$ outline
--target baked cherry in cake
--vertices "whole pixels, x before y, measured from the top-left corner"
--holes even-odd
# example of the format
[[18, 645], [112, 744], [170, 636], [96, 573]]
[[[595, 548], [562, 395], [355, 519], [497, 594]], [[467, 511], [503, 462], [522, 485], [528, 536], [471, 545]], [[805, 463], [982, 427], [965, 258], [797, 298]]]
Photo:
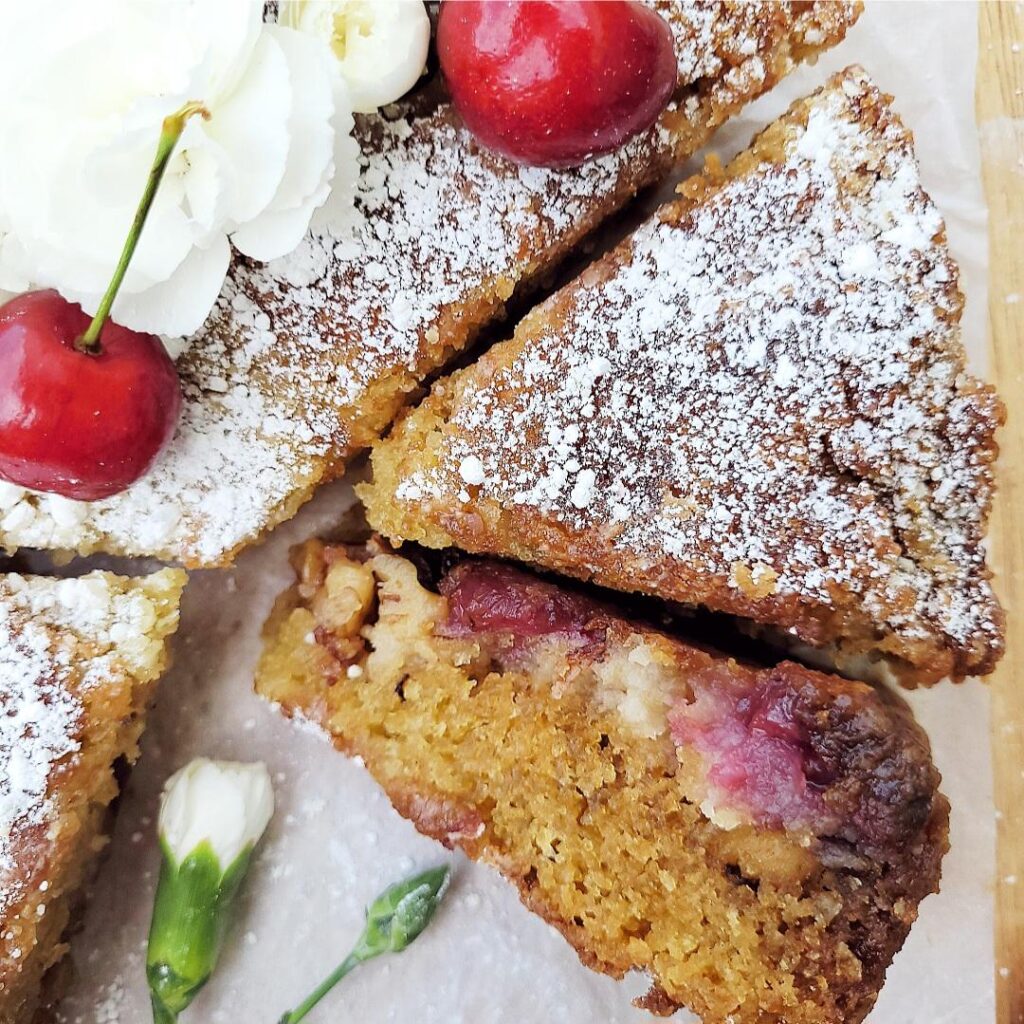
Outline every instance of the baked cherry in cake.
[[359, 757], [398, 809], [422, 832], [497, 869], [518, 888], [526, 905], [562, 932], [588, 966], [615, 976], [644, 971], [652, 988], [639, 1004], [661, 1015], [687, 1005], [707, 1024], [858, 1024], [866, 1017], [927, 893], [937, 890], [949, 813], [926, 737], [903, 702], [868, 686], [784, 662], [769, 668], [745, 663], [637, 620], [599, 595], [529, 574], [511, 565], [446, 553], [435, 561], [418, 548], [405, 557], [373, 538], [361, 545], [306, 544], [294, 552], [297, 585], [279, 599], [267, 628], [256, 689], [287, 712], [322, 726], [340, 749]]
[[473, 134], [485, 145], [521, 163], [558, 167], [577, 166], [594, 155], [609, 152], [651, 126], [669, 102], [676, 84], [677, 70], [672, 32], [666, 22], [648, 6], [626, 0], [462, 0], [442, 4], [438, 26], [438, 55], [455, 105]]
[[542, 637], [556, 633], [579, 638], [588, 636], [588, 623], [593, 613], [592, 603], [582, 599], [571, 592], [538, 583], [526, 588], [522, 584], [522, 573], [499, 563], [466, 563], [458, 566], [441, 581], [440, 592], [449, 600], [449, 612], [445, 630], [450, 636], [467, 636], [481, 633], [510, 632], [521, 638]]
[[125, 489], [147, 471], [174, 431], [181, 400], [177, 370], [157, 336], [135, 332], [109, 321], [102, 327], [96, 352], [75, 345], [90, 325], [90, 316], [51, 289], [19, 295], [0, 309], [0, 476], [21, 486], [83, 500], [97, 500]]

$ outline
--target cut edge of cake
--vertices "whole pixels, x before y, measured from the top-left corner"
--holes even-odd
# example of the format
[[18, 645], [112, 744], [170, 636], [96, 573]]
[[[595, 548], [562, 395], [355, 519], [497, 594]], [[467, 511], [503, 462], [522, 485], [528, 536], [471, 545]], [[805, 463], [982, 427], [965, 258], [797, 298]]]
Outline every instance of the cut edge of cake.
[[110, 805], [119, 792], [115, 766], [133, 763], [154, 685], [168, 663], [167, 639], [178, 626], [178, 602], [187, 578], [182, 571], [166, 569], [144, 577], [128, 578], [101, 571], [63, 580], [10, 574], [0, 576], [0, 941], [0, 1019], [6, 1024], [28, 1024], [60, 994], [59, 965], [107, 829]]
[[[265, 628], [256, 690], [292, 717], [320, 726], [342, 752], [360, 758], [400, 812], [422, 832], [499, 870], [518, 889], [525, 905], [560, 930], [587, 966], [619, 978], [636, 969], [650, 974], [651, 990], [638, 1004], [663, 1015], [685, 1004], [709, 1024], [857, 1024], [867, 1014], [925, 896], [937, 890], [949, 814], [925, 736], [899, 697], [789, 663], [760, 670], [636, 622], [574, 590], [552, 585], [510, 566], [449, 554], [441, 569], [372, 540], [365, 545], [306, 543], [292, 554], [298, 583], [280, 598]], [[493, 597], [493, 587], [527, 589]]]
[[[404, 416], [372, 452], [373, 480], [359, 488], [372, 526], [390, 538], [509, 557], [617, 588], [710, 608], [748, 621], [751, 630], [800, 656], [853, 676], [915, 685], [991, 672], [1003, 649], [1004, 616], [992, 589], [984, 544], [997, 447], [994, 434], [1005, 413], [993, 389], [966, 373], [958, 324], [963, 302], [940, 215], [920, 187], [910, 134], [863, 70], [854, 66], [832, 77], [820, 91], [798, 102], [724, 169], [716, 161], [679, 188], [681, 197], [520, 322], [512, 339], [494, 346], [477, 363], [435, 383], [427, 399]], [[907, 403], [884, 393], [885, 362], [851, 355], [838, 411], [811, 417], [810, 379], [797, 376], [823, 356], [806, 352], [804, 367], [786, 351], [745, 368], [744, 340], [735, 338], [732, 386], [761, 374], [783, 408], [789, 393], [806, 404], [794, 404], [795, 426], [782, 438], [804, 444], [822, 506], [849, 520], [834, 529], [807, 494], [794, 526], [779, 525], [770, 556], [758, 556], [770, 495], [758, 510], [740, 505], [733, 519], [728, 500], [748, 468], [719, 473], [717, 493], [701, 494], [696, 509], [685, 479], [624, 478], [645, 465], [644, 443], [661, 452], [663, 463], [679, 456], [655, 430], [638, 439], [632, 458], [613, 450], [624, 431], [644, 432], [656, 415], [636, 408], [686, 397], [689, 384], [666, 396], [615, 393], [615, 374], [628, 378], [629, 366], [613, 366], [601, 351], [583, 366], [580, 322], [572, 321], [572, 340], [554, 344], [563, 320], [579, 308], [601, 327], [597, 296], [625, 279], [642, 256], [659, 268], [643, 287], [652, 291], [672, 268], [657, 264], [660, 232], [684, 234], [706, 209], [725, 210], [735, 190], [757, 205], [756, 184], [764, 174], [796, 175], [830, 153], [828, 131], [852, 132], [852, 172], [836, 191], [858, 214], [859, 194], [888, 158], [894, 200], [915, 204], [920, 222], [896, 222], [890, 229], [900, 253], [904, 234], [926, 222], [934, 229], [905, 260], [918, 273], [905, 298], [934, 329], [926, 339], [907, 341], [906, 366], [893, 364], [920, 393]], [[684, 524], [713, 514], [722, 520], [697, 549]], [[620, 412], [593, 425], [599, 388], [611, 388]], [[715, 458], [733, 459], [711, 426], [703, 443]], [[773, 243], [756, 237], [725, 240], [732, 249]], [[618, 321], [607, 327], [607, 350], [623, 343]], [[665, 366], [683, 367], [685, 354], [665, 346]], [[932, 374], [947, 406], [930, 409]], [[873, 288], [851, 265], [849, 288]], [[625, 518], [615, 516], [610, 488], [618, 487]], [[889, 414], [904, 416], [905, 436], [883, 419]], [[741, 299], [730, 291], [722, 300], [730, 314]], [[749, 457], [739, 431], [733, 439], [742, 461]], [[562, 473], [539, 461], [562, 457]], [[715, 304], [714, 286], [706, 284], [703, 301]], [[838, 126], [829, 124], [831, 104], [840, 110]], [[668, 495], [630, 499], [659, 487]], [[643, 541], [631, 549], [621, 539], [636, 535]], [[547, 400], [552, 408], [543, 421], [537, 411]], [[769, 336], [763, 347], [790, 345]], [[663, 525], [676, 504], [679, 520]], [[706, 260], [697, 246], [689, 262]], [[714, 475], [709, 455], [699, 466]], [[770, 471], [771, 452], [759, 456]], [[877, 258], [865, 244], [864, 261]], [[884, 298], [902, 294], [899, 283]]]

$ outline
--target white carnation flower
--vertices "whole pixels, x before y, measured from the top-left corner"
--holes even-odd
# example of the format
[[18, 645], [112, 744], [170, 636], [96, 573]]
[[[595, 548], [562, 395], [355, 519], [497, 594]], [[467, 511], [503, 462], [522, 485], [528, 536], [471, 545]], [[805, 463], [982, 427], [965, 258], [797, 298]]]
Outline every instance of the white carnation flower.
[[274, 812], [274, 797], [266, 765], [216, 761], [198, 757], [173, 775], [166, 784], [157, 825], [164, 854], [155, 898], [147, 950], [146, 971], [156, 1024], [173, 1024], [214, 972], [227, 931], [230, 909], [248, 868], [253, 851]]
[[169, 335], [189, 334], [200, 327], [220, 292], [230, 259], [230, 238], [242, 253], [263, 261], [285, 255], [298, 244], [332, 187], [349, 192], [358, 172], [350, 105], [329, 47], [315, 36], [262, 22], [262, 3], [249, 0], [35, 0], [30, 4], [0, 0], [8, 46], [0, 71], [0, 290], [52, 287], [93, 314], [111, 276], [144, 185], [163, 118], [189, 101], [201, 101], [212, 117], [189, 121], [166, 173], [113, 312], [114, 320], [134, 329]]
[[414, 86], [425, 68], [430, 38], [430, 23], [422, 0], [282, 0], [279, 12], [279, 23], [319, 37], [330, 44], [348, 88], [354, 111], [368, 114], [400, 98]]
[[161, 805], [158, 826], [160, 835], [178, 866], [204, 842], [209, 844], [219, 863], [221, 872], [227, 871], [242, 853], [252, 848], [262, 835], [273, 813], [274, 803], [272, 785], [266, 766], [261, 763], [238, 763], [195, 758], [167, 781]]

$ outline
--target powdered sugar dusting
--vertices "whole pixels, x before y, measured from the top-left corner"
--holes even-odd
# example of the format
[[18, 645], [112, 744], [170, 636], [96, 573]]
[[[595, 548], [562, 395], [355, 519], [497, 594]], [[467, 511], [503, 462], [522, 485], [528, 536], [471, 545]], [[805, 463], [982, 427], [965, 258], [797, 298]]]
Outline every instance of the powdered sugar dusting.
[[537, 254], [571, 236], [619, 186], [632, 163], [649, 170], [670, 153], [671, 137], [659, 128], [621, 152], [591, 163], [580, 173], [560, 174], [531, 168], [515, 169], [478, 150], [446, 109], [438, 114], [412, 123], [404, 119], [367, 119], [356, 210], [341, 229], [310, 234], [292, 256], [264, 265], [237, 263], [202, 336], [193, 340], [179, 360], [185, 392], [183, 416], [175, 439], [153, 472], [122, 495], [89, 506], [79, 518], [61, 525], [57, 514], [70, 502], [15, 493], [0, 524], [3, 541], [10, 545], [83, 547], [91, 541], [126, 553], [153, 553], [202, 563], [215, 562], [264, 529], [354, 445], [350, 423], [363, 415], [389, 418], [385, 409], [359, 409], [370, 388], [386, 376], [406, 369], [418, 375], [434, 364], [439, 321], [479, 295], [492, 304], [496, 288], [506, 296]]
[[86, 716], [84, 694], [118, 674], [151, 671], [153, 640], [145, 634], [157, 631], [158, 610], [142, 588], [99, 572], [81, 578], [60, 580], [7, 575], [0, 578], [0, 916], [24, 895], [25, 876], [18, 871], [18, 846], [50, 822], [55, 812], [52, 790], [55, 772], [76, 758]]
[[186, 397], [178, 434], [151, 474], [120, 496], [86, 506], [13, 488], [0, 493], [0, 541], [5, 545], [150, 554], [194, 564], [217, 564], [295, 511], [315, 486], [384, 428], [412, 385], [465, 343], [472, 327], [492, 317], [516, 284], [541, 269], [639, 186], [660, 174], [680, 146], [691, 153], [728, 114], [767, 86], [762, 55], [777, 48], [788, 62], [787, 33], [799, 40], [814, 25], [835, 39], [855, 17], [851, 5], [824, 3], [768, 15], [758, 3], [728, 8], [704, 1], [659, 5], [672, 24], [679, 52], [680, 82], [694, 85], [672, 134], [660, 126], [617, 152], [569, 173], [517, 167], [480, 151], [447, 108], [413, 119], [397, 113], [362, 120], [362, 166], [355, 211], [338, 231], [313, 232], [291, 256], [265, 265], [237, 262], [206, 328], [178, 357]]
[[728, 8], [718, 0], [645, 0], [665, 17], [673, 31], [680, 80], [687, 83], [701, 82], [725, 92], [766, 72], [765, 59], [771, 57], [775, 44], [788, 35], [793, 43], [810, 47], [819, 46], [841, 36], [857, 15], [853, 4], [845, 2], [812, 3], [803, 8], [791, 3], [778, 4], [767, 18], [763, 2], [739, 3]]
[[486, 367], [457, 401], [437, 471], [418, 471], [400, 482], [398, 498], [443, 497], [455, 492], [454, 468], [471, 456], [482, 464], [476, 497], [535, 510], [598, 543], [607, 537], [607, 558], [629, 557], [632, 564], [719, 582], [727, 609], [757, 616], [757, 598], [771, 596], [767, 622], [787, 598], [828, 610], [852, 593], [855, 612], [899, 636], [894, 648], [908, 657], [915, 643], [953, 645], [968, 657], [988, 656], [1000, 643], [999, 612], [988, 582], [981, 545], [991, 490], [992, 434], [999, 414], [993, 395], [964, 374], [958, 323], [961, 301], [939, 214], [920, 188], [909, 138], [863, 73], [849, 72], [810, 102], [806, 126], [794, 120], [784, 159], [733, 180], [693, 210], [666, 213], [638, 230], [613, 275], [596, 286], [574, 286], [547, 307], [555, 319], [509, 344], [517, 354], [506, 368]]
[[9, 612], [5, 610], [0, 612], [0, 755], [4, 769], [0, 776], [0, 882], [0, 913], [19, 893], [6, 883], [15, 867], [11, 846], [15, 828], [21, 830], [44, 824], [49, 812], [47, 791], [50, 774], [55, 763], [78, 750], [77, 729], [82, 710], [80, 701], [62, 688], [55, 677], [68, 672], [67, 652], [52, 651], [50, 638], [44, 630], [28, 625], [20, 630], [12, 624]]

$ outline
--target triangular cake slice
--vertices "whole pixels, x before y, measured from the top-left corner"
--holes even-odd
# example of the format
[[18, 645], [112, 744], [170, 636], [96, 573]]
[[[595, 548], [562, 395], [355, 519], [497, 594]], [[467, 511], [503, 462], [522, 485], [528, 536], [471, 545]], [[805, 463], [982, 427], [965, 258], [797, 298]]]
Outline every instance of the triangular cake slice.
[[152, 555], [194, 566], [227, 564], [236, 552], [294, 513], [320, 483], [340, 473], [351, 456], [375, 439], [418, 385], [500, 314], [509, 296], [547, 273], [593, 229], [643, 187], [661, 178], [675, 161], [699, 149], [717, 126], [802, 61], [839, 42], [859, 12], [859, 5], [820, 0], [810, 4], [657, 3], [675, 30], [680, 80], [675, 102], [656, 127], [619, 151], [568, 173], [518, 167], [479, 149], [446, 104], [422, 115], [404, 107], [360, 120], [361, 170], [355, 209], [345, 229], [311, 234], [293, 255], [264, 265], [238, 260], [209, 322], [178, 359], [186, 393], [181, 424], [173, 443], [149, 475], [121, 496], [87, 505], [0, 487], [0, 545]]
[[983, 541], [993, 482], [994, 432], [1004, 413], [993, 391], [966, 373], [959, 324], [962, 302], [941, 216], [921, 188], [910, 134], [863, 71], [852, 67], [793, 108], [723, 172], [712, 166], [618, 248], [524, 319], [513, 336], [468, 369], [436, 384], [431, 395], [373, 453], [373, 483], [363, 491], [371, 525], [389, 537], [512, 557], [601, 583], [739, 616], [780, 642], [856, 676], [897, 678], [908, 685], [991, 671], [1003, 647], [1003, 617], [990, 585]]
[[30, 1024], [39, 1005], [45, 974], [64, 955], [66, 933], [78, 896], [102, 842], [108, 807], [118, 791], [116, 769], [134, 760], [154, 682], [166, 665], [165, 639], [176, 629], [183, 572], [167, 570], [134, 580], [100, 572], [65, 580], [0, 574], [0, 1020], [5, 1024]]
[[517, 886], [526, 905], [562, 931], [586, 965], [617, 977], [636, 969], [649, 974], [652, 988], [641, 1004], [662, 1014], [685, 1004], [709, 1024], [859, 1024], [869, 1010], [925, 896], [937, 889], [949, 818], [926, 738], [899, 697], [790, 663], [757, 669], [633, 621], [591, 598], [496, 562], [446, 558], [444, 575], [378, 545], [326, 547], [314, 541], [296, 552], [297, 586], [280, 601], [269, 623], [256, 687], [264, 696], [325, 729], [339, 748], [361, 758], [395, 805], [419, 830], [496, 868]]

